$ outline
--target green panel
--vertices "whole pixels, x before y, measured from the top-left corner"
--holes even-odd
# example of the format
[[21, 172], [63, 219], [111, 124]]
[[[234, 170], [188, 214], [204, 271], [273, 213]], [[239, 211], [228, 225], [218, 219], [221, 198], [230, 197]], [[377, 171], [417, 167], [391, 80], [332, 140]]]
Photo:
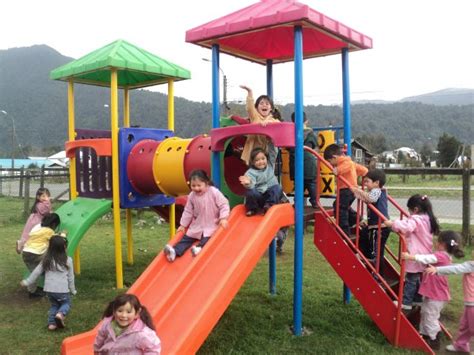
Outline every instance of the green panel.
[[[225, 180], [223, 167], [224, 165], [223, 160], [225, 151], [227, 147], [230, 142], [230, 140], [225, 143], [224, 150], [220, 155], [221, 175], [221, 192], [228, 198], [231, 209], [232, 208], [237, 205], [243, 203], [244, 197], [236, 194], [230, 190]], [[236, 125], [235, 121], [227, 117], [220, 117], [220, 126], [223, 127], [233, 126]]]
[[72, 256], [83, 236], [95, 221], [107, 213], [111, 211], [112, 201], [104, 199], [78, 198], [71, 200], [59, 208], [56, 212], [60, 217], [61, 223], [59, 230], [64, 230], [67, 232], [68, 246], [68, 255]]
[[51, 71], [50, 78], [56, 80], [61, 80], [66, 81], [70, 79], [77, 83], [88, 84], [102, 86], [110, 86], [110, 78], [111, 68], [118, 69], [118, 83], [119, 87], [139, 88], [163, 83], [167, 83], [170, 78], [175, 81], [189, 79], [191, 76], [188, 70], [183, 68], [129, 43], [123, 40], [117, 40], [80, 58]]

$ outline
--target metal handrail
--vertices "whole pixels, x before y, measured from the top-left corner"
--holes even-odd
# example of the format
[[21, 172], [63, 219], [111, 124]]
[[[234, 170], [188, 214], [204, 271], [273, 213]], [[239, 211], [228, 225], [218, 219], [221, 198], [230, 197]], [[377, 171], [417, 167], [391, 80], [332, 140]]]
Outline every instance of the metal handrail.
[[[360, 259], [364, 262], [368, 269], [376, 274], [379, 282], [383, 285], [388, 293], [397, 300], [397, 305], [396, 322], [394, 344], [398, 347], [400, 331], [401, 310], [403, 294], [405, 269], [405, 262], [400, 256], [402, 252], [406, 251], [406, 241], [404, 235], [400, 233], [396, 233], [399, 237], [399, 249], [398, 258], [393, 258], [400, 266], [398, 294], [393, 291], [390, 286], [379, 273], [380, 263], [380, 237], [378, 239], [378, 244], [376, 260], [378, 260], [375, 268], [372, 264], [363, 254], [359, 252], [359, 232], [357, 227], [356, 236], [356, 244], [349, 238], [339, 225], [339, 208], [336, 202], [335, 223], [334, 227], [341, 235], [352, 249], [359, 255]], [[321, 212], [327, 218], [332, 218], [326, 210], [325, 210], [320, 201], [320, 192], [319, 185], [321, 169], [318, 168], [316, 179], [316, 202]], [[308, 147], [304, 146], [304, 150], [308, 151], [318, 159], [318, 162], [323, 164], [332, 171], [335, 168], [317, 152]], [[367, 208], [374, 212], [379, 217], [377, 229], [379, 237], [381, 232], [381, 226], [384, 221], [387, 220], [383, 214], [370, 204], [366, 204]], [[399, 204], [394, 201], [391, 197], [387, 195], [389, 201], [400, 211], [401, 217], [405, 217], [409, 214], [403, 210]], [[358, 199], [357, 216], [357, 225], [359, 225], [359, 219], [362, 209], [363, 201]], [[340, 176], [336, 176], [337, 181], [343, 181], [347, 186], [351, 186], [346, 179]], [[336, 189], [336, 201], [339, 199], [339, 188]], [[391, 252], [390, 255], [395, 256]]]

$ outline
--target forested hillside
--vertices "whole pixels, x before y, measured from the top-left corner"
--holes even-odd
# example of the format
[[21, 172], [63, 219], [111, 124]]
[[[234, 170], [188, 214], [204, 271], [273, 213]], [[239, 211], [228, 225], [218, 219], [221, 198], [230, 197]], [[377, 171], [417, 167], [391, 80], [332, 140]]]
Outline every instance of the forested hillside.
[[[19, 143], [27, 153], [37, 153], [46, 148], [53, 150], [62, 147], [67, 135], [67, 87], [66, 83], [49, 80], [49, 71], [72, 60], [44, 44], [32, 47], [18, 48], [0, 51], [0, 110], [6, 111], [8, 115], [0, 115], [0, 156], [7, 156], [11, 150], [11, 118], [14, 119]], [[419, 148], [426, 142], [430, 142], [435, 146], [439, 136], [444, 132], [451, 134], [464, 143], [474, 144], [474, 105], [459, 105], [439, 106], [414, 102], [398, 102], [389, 104], [360, 104], [352, 106], [353, 137], [368, 135], [384, 137], [389, 147], [408, 146]], [[108, 89], [76, 84], [75, 88], [76, 108], [76, 127], [81, 128], [110, 129], [108, 108], [104, 107], [110, 100]], [[146, 90], [131, 91], [131, 115], [133, 124], [144, 127], [163, 128], [167, 127], [167, 99], [166, 95]], [[176, 133], [180, 136], [189, 137], [209, 131], [211, 124], [211, 103], [189, 101], [183, 98], [175, 98]], [[342, 109], [338, 106], [326, 106], [320, 105], [305, 107], [311, 126], [342, 125]], [[285, 119], [289, 120], [293, 107], [291, 103], [280, 108]], [[244, 113], [242, 105], [231, 105], [231, 113]]]

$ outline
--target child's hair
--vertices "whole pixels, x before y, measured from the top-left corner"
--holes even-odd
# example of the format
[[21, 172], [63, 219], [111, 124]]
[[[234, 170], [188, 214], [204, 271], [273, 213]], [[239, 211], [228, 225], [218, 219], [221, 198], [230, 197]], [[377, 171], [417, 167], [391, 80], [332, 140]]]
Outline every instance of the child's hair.
[[42, 261], [44, 271], [51, 271], [57, 269], [58, 266], [61, 266], [68, 270], [67, 261], [67, 255], [66, 250], [67, 244], [67, 240], [65, 237], [58, 235], [53, 235], [50, 240], [48, 248], [44, 257]]
[[263, 148], [259, 147], [257, 147], [253, 149], [250, 154], [250, 164], [248, 164], [252, 167], [254, 167], [254, 161], [256, 157], [259, 153], [263, 153], [266, 157], [268, 161], [269, 157], [268, 154]]
[[270, 104], [273, 112], [274, 108], [274, 103], [271, 97], [267, 95], [260, 95], [256, 100], [254, 105], [257, 110], [259, 104], [263, 99], [267, 100]]
[[31, 212], [29, 213], [34, 213], [38, 212], [36, 210], [37, 205], [40, 201], [40, 199], [41, 195], [45, 194], [50, 197], [51, 195], [49, 189], [42, 187], [44, 188], [39, 188], [36, 193], [35, 201], [31, 209]]
[[415, 194], [410, 197], [407, 202], [407, 207], [412, 210], [416, 208], [418, 209], [419, 213], [426, 214], [429, 216], [431, 228], [431, 232], [435, 235], [439, 234], [440, 228], [437, 219], [434, 215], [431, 203], [426, 195]]
[[370, 169], [365, 177], [369, 178], [370, 179], [374, 182], [378, 181], [379, 183], [379, 187], [382, 188], [385, 184], [386, 180], [386, 176], [383, 170], [377, 169]]
[[192, 180], [197, 180], [201, 181], [210, 186], [212, 186], [214, 185], [211, 179], [210, 179], [205, 171], [201, 169], [195, 169], [190, 172], [189, 178], [189, 182], [194, 181]]
[[41, 226], [44, 227], [48, 227], [54, 230], [60, 225], [60, 218], [58, 214], [54, 213], [49, 213], [51, 214], [46, 214], [43, 218], [41, 222]]
[[152, 318], [149, 312], [146, 307], [141, 304], [137, 296], [133, 294], [122, 294], [118, 296], [113, 300], [109, 304], [103, 314], [103, 318], [107, 317], [114, 316], [115, 311], [120, 307], [128, 303], [132, 306], [139, 315], [140, 319], [142, 320], [144, 324], [153, 330], [155, 330]]
[[[294, 124], [295, 121], [295, 113], [294, 111], [291, 115], [291, 119]], [[303, 110], [303, 122], [306, 122], [307, 120], [306, 114]]]
[[272, 113], [272, 117], [275, 119], [279, 120], [280, 122], [283, 121], [280, 110], [278, 108], [274, 107], [271, 113]]
[[461, 248], [461, 237], [458, 233], [451, 230], [447, 230], [449, 231], [443, 231], [439, 233], [438, 240], [439, 243], [443, 243], [446, 247], [446, 251], [457, 258], [461, 258], [465, 255], [462, 249]]
[[343, 154], [342, 153], [340, 146], [336, 144], [331, 144], [325, 148], [324, 155], [324, 159], [327, 160], [334, 158], [335, 156], [339, 156]]

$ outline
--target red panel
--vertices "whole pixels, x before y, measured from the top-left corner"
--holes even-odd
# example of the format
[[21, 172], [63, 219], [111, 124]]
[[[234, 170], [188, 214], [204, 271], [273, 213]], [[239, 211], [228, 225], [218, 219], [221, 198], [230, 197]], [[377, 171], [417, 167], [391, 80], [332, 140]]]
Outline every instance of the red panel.
[[130, 152], [127, 161], [127, 172], [131, 185], [139, 192], [144, 195], [149, 195], [156, 194], [161, 192], [154, 180], [153, 169], [153, 161], [156, 150], [159, 146], [159, 142], [154, 140], [142, 140], [135, 145]]
[[191, 171], [197, 169], [201, 169], [205, 171], [210, 178], [211, 174], [211, 166], [210, 162], [211, 150], [211, 137], [206, 135], [202, 135], [194, 138], [188, 145], [186, 154], [184, 158], [184, 172], [186, 180], [187, 180]]

